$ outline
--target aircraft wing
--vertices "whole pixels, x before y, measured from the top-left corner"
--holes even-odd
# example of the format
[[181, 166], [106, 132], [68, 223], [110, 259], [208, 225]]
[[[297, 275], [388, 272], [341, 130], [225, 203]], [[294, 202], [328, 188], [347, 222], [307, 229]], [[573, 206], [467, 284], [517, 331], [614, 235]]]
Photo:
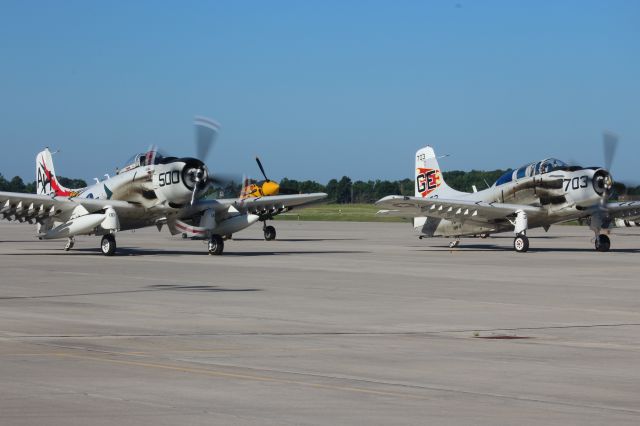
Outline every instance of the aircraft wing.
[[640, 201], [631, 201], [627, 202], [619, 202], [607, 203], [606, 207], [607, 213], [611, 218], [623, 218], [634, 219], [640, 217]]
[[4, 219], [33, 222], [34, 220], [49, 217], [54, 217], [58, 220], [65, 221], [69, 218], [76, 208], [81, 206], [89, 213], [95, 212], [103, 209], [109, 206], [113, 207], [118, 215], [127, 216], [134, 215], [140, 212], [145, 212], [143, 208], [135, 204], [124, 201], [67, 197], [59, 196], [51, 196], [35, 194], [4, 192], [0, 192], [0, 218]]
[[241, 213], [249, 213], [265, 217], [271, 217], [283, 212], [296, 208], [300, 208], [321, 201], [327, 197], [327, 193], [310, 193], [312, 194], [279, 195], [251, 198], [239, 198], [197, 201], [193, 206], [187, 208], [181, 216], [186, 217], [208, 209], [214, 209], [217, 214], [223, 214], [229, 211], [235, 210]]
[[514, 216], [516, 211], [522, 210], [531, 216], [547, 214], [542, 209], [534, 206], [493, 202], [492, 203], [479, 201], [451, 200], [436, 198], [426, 198], [392, 195], [378, 200], [375, 204], [386, 209], [382, 214], [393, 215], [427, 216], [451, 220], [461, 220], [470, 221], [482, 224], [493, 223], [497, 220], [505, 220]]

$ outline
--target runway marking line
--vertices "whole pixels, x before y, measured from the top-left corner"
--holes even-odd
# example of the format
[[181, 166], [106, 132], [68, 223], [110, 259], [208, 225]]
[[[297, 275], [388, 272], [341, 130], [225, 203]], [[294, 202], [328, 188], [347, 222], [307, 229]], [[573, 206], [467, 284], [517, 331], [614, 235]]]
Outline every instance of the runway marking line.
[[177, 371], [198, 374], [202, 374], [217, 377], [224, 377], [247, 380], [284, 384], [296, 385], [321, 389], [336, 390], [383, 396], [407, 398], [421, 400], [427, 400], [432, 398], [404, 393], [385, 391], [380, 391], [348, 386], [329, 385], [285, 379], [278, 379], [264, 376], [234, 373], [230, 373], [202, 368], [185, 367], [163, 364], [134, 361], [120, 360], [78, 355], [59, 353], [53, 353], [52, 355], [64, 358], [82, 359], [108, 363], [159, 369], [171, 371]]
[[[185, 367], [163, 364], [144, 362], [111, 359], [56, 352], [50, 352], [37, 355], [50, 356], [56, 356], [62, 358], [84, 359], [85, 360], [158, 369], [207, 375], [215, 377], [223, 377], [264, 382], [295, 385], [319, 389], [334, 390], [389, 397], [396, 397], [417, 400], [432, 400], [438, 396], [430, 397], [398, 392], [373, 390], [350, 386], [341, 386], [307, 382], [285, 379], [278, 379], [264, 376], [224, 372], [201, 368]], [[567, 402], [532, 398], [521, 398], [521, 397], [487, 393], [480, 393], [443, 388], [439, 389], [422, 388], [428, 392], [453, 392], [482, 397], [508, 399], [526, 403], [535, 403], [613, 411], [618, 412], [624, 412], [635, 415], [640, 415], [640, 411], [626, 408], [584, 404], [576, 404]], [[392, 387], [396, 384], [387, 384]]]

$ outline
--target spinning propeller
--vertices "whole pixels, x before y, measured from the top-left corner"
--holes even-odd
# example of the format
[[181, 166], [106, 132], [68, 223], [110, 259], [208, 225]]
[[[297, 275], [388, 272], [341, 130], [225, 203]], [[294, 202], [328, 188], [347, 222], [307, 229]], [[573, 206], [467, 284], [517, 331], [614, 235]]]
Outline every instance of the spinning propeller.
[[608, 173], [606, 175], [594, 176], [596, 180], [596, 185], [603, 188], [600, 202], [601, 210], [602, 208], [606, 214], [606, 204], [611, 196], [613, 185], [613, 180], [610, 173], [614, 157], [618, 142], [618, 136], [611, 132], [605, 131], [603, 134], [603, 144], [605, 169]]
[[197, 159], [201, 161], [201, 164], [196, 164], [186, 172], [194, 188], [192, 193], [191, 204], [195, 202], [196, 195], [198, 191], [203, 191], [210, 186], [215, 184], [220, 185], [226, 185], [233, 182], [237, 182], [236, 176], [218, 174], [214, 176], [210, 174], [204, 162], [216, 141], [220, 126], [217, 122], [209, 118], [201, 116], [196, 116], [194, 120], [195, 134], [195, 143]]
[[191, 198], [191, 206], [195, 202], [196, 193], [200, 190], [204, 190], [213, 179], [209, 175], [206, 167], [204, 161], [212, 147], [217, 136], [220, 126], [217, 122], [206, 117], [196, 116], [194, 121], [195, 131], [195, 142], [197, 159], [202, 161], [201, 165], [195, 165], [186, 172], [186, 173], [193, 185], [193, 190]]

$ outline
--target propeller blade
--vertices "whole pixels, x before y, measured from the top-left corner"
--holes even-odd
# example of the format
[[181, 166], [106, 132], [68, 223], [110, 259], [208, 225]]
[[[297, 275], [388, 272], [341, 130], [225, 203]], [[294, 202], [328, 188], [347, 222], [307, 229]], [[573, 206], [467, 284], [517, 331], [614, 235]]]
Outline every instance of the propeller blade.
[[198, 189], [198, 185], [194, 185], [194, 187], [191, 198], [190, 205], [193, 205], [195, 200], [196, 194]]
[[609, 171], [611, 170], [612, 164], [617, 146], [618, 142], [618, 136], [612, 132], [606, 130], [603, 134], [604, 161], [605, 169]]
[[261, 162], [259, 158], [259, 157], [256, 156], [256, 161], [259, 167], [262, 174], [267, 182], [271, 180], [266, 176], [266, 175], [265, 171]]
[[194, 121], [195, 131], [196, 150], [197, 158], [204, 161], [211, 148], [212, 147], [220, 128], [219, 124], [213, 120], [206, 117], [196, 116]]

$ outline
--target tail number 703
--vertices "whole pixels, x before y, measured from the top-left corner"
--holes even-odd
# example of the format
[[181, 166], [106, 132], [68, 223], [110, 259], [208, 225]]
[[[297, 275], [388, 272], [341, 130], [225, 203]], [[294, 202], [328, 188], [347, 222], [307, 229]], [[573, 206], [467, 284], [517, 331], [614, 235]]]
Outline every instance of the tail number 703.
[[569, 188], [571, 185], [571, 189], [576, 190], [580, 188], [584, 188], [588, 187], [588, 177], [586, 176], [578, 176], [580, 177], [575, 177], [571, 179], [563, 179], [565, 192], [569, 192]]

